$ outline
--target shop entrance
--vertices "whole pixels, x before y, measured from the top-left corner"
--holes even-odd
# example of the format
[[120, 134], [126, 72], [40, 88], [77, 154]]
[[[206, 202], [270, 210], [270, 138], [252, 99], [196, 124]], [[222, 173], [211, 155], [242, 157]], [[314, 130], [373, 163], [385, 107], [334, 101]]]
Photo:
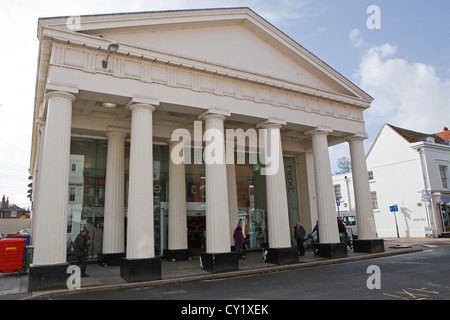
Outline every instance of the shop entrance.
[[206, 217], [201, 215], [199, 216], [187, 216], [188, 240], [188, 248], [193, 250], [193, 254], [198, 254], [205, 251], [205, 241], [206, 221]]

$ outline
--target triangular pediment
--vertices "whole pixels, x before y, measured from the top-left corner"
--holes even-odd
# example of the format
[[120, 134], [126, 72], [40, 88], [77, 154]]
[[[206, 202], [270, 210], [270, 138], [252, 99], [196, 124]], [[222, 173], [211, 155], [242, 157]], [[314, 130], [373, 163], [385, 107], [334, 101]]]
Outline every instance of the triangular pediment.
[[[236, 74], [240, 72], [276, 81], [346, 96], [370, 102], [371, 97], [286, 35], [248, 8], [232, 8], [226, 9], [192, 10], [153, 12], [86, 16], [82, 16], [80, 20], [81, 28], [78, 32], [167, 54], [196, 61], [231, 70]], [[53, 27], [58, 24], [54, 22]]]

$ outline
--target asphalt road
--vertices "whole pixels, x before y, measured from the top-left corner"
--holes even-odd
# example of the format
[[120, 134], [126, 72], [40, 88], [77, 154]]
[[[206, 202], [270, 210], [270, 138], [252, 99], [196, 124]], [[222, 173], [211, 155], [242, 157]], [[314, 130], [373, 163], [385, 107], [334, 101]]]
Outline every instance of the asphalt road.
[[[194, 282], [119, 291], [107, 291], [80, 296], [60, 297], [64, 300], [151, 300], [166, 304], [162, 301], [177, 300], [173, 305], [177, 312], [211, 312], [206, 309], [195, 309], [202, 305], [212, 305], [210, 301], [221, 300], [222, 313], [257, 312], [268, 312], [263, 307], [273, 301], [282, 303], [286, 301], [307, 300], [433, 300], [450, 299], [450, 279], [449, 275], [450, 255], [450, 241], [422, 246], [423, 251], [416, 253], [318, 267], [254, 275], [236, 278], [227, 278], [209, 281]], [[235, 302], [246, 302], [245, 307], [236, 310]], [[234, 312], [229, 306], [223, 301], [233, 301]]]

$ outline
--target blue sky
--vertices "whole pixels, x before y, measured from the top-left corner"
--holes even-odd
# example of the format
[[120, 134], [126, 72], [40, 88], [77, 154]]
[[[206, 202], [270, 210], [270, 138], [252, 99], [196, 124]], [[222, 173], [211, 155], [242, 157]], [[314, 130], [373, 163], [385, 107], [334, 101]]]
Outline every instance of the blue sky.
[[[450, 0], [277, 0], [220, 1], [212, 0], [106, 0], [102, 1], [88, 0], [71, 1], [57, 0], [16, 0], [3, 3], [0, 13], [0, 36], [3, 45], [0, 54], [0, 134], [3, 153], [0, 159], [0, 196], [9, 196], [11, 202], [24, 207], [30, 205], [26, 196], [28, 178], [38, 47], [36, 35], [38, 17], [44, 17], [127, 12], [228, 7], [249, 7], [254, 11], [375, 98], [371, 108], [365, 111], [366, 130], [369, 136], [365, 143], [366, 153], [384, 122], [409, 129], [429, 133], [440, 132], [444, 126], [450, 126]], [[366, 23], [373, 13], [367, 13], [367, 7], [377, 5], [380, 10], [380, 29], [369, 29]], [[342, 144], [329, 149], [332, 167], [339, 156], [348, 156], [348, 145]]]

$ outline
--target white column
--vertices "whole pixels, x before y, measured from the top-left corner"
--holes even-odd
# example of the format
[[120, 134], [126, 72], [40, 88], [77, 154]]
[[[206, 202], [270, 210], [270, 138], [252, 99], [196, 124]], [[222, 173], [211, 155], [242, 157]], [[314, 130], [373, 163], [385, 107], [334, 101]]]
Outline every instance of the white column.
[[125, 251], [124, 244], [124, 165], [125, 160], [124, 158], [125, 142], [126, 132], [111, 131], [107, 133], [108, 141], [106, 171], [105, 194], [103, 249], [103, 254], [122, 253]]
[[269, 145], [276, 146], [278, 150], [269, 150], [272, 160], [270, 165], [278, 165], [278, 170], [268, 170], [266, 177], [267, 210], [268, 228], [269, 248], [284, 248], [291, 247], [289, 224], [289, 217], [284, 166], [283, 159], [280, 130], [281, 126], [280, 124], [272, 123], [267, 123], [260, 128], [267, 130], [267, 137], [271, 137], [278, 140], [273, 143], [268, 143], [268, 138], [265, 142], [265, 148], [268, 148]]
[[[186, 204], [186, 192], [185, 169], [185, 165], [183, 161], [181, 164], [174, 164], [170, 156], [169, 157], [169, 185], [168, 230], [168, 249], [171, 250], [188, 249], [187, 238], [187, 227]], [[170, 150], [168, 155], [172, 154], [172, 149], [177, 142], [169, 141]]]
[[127, 221], [127, 242], [126, 259], [141, 259], [152, 258], [155, 256], [154, 249], [154, 224], [153, 201], [153, 171], [152, 112], [156, 109], [152, 105], [141, 103], [136, 103], [128, 107], [132, 113], [132, 122], [130, 152], [129, 179], [129, 191]]
[[356, 136], [348, 140], [349, 141], [352, 169], [352, 173], [355, 197], [355, 206], [358, 225], [358, 239], [364, 240], [377, 239], [375, 221], [373, 212], [371, 194], [369, 182], [368, 173], [363, 143], [364, 137]]
[[33, 265], [54, 265], [66, 262], [67, 217], [70, 152], [71, 125], [72, 115], [72, 102], [77, 98], [70, 93], [57, 91], [45, 94], [48, 101], [46, 126], [42, 149], [42, 154], [39, 178], [38, 207], [37, 219], [33, 233], [34, 243]]
[[313, 130], [305, 132], [305, 134], [310, 134], [312, 141], [312, 145], [314, 161], [314, 167], [316, 187], [316, 192], [318, 216], [319, 223], [320, 241], [322, 243], [340, 243], [337, 222], [337, 216], [335, 208], [335, 199], [328, 148], [327, 135], [329, 131], [325, 129], [313, 129]]
[[[238, 215], [237, 195], [236, 184], [236, 175], [235, 164], [226, 164], [227, 179], [228, 201], [229, 211], [230, 231], [230, 246], [234, 245], [234, 240], [231, 236], [233, 234], [234, 230], [237, 226], [238, 220], [239, 220]], [[242, 231], [245, 232], [245, 230]]]
[[[43, 149], [45, 133], [45, 123], [39, 118], [36, 123], [38, 127], [38, 136], [37, 153], [35, 159], [35, 166], [33, 175], [32, 186], [32, 214], [31, 218], [32, 218], [31, 232], [33, 235], [36, 228], [37, 215], [38, 209], [39, 179], [41, 168], [41, 158], [43, 153]], [[34, 244], [34, 237], [31, 237], [30, 244]]]
[[[230, 252], [230, 234], [227, 180], [224, 145], [225, 145], [224, 136], [224, 127], [223, 123], [226, 117], [219, 114], [208, 114], [203, 117], [205, 121], [205, 136], [209, 133], [215, 136], [209, 141], [205, 138], [205, 163], [206, 185], [206, 249], [207, 253], [225, 253]], [[216, 158], [216, 163], [208, 163], [212, 159], [207, 159], [208, 152], [214, 146]], [[216, 156], [220, 154], [220, 159]]]

